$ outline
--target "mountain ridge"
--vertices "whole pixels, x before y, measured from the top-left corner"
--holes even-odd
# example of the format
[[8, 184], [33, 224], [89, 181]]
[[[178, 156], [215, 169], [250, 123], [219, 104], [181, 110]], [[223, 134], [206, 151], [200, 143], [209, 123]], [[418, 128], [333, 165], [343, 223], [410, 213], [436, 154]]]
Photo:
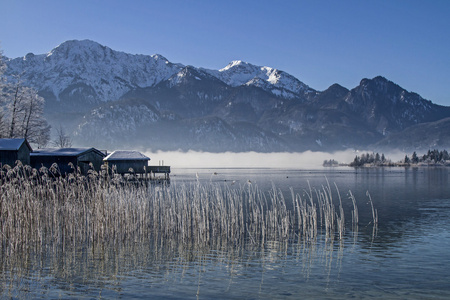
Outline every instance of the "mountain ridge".
[[[271, 67], [257, 66], [237, 59], [218, 71], [171, 62], [161, 55], [129, 54], [111, 49], [89, 40], [73, 40], [62, 43], [46, 54], [28, 54], [21, 58], [7, 60], [7, 75], [21, 74], [23, 82], [32, 86], [46, 99], [46, 114], [53, 124], [63, 123], [73, 132], [75, 142], [80, 145], [92, 145], [100, 142], [104, 148], [111, 148], [126, 144], [132, 147], [172, 150], [229, 151], [285, 151], [324, 150], [331, 151], [349, 148], [362, 148], [373, 145], [392, 134], [396, 134], [413, 126], [450, 117], [450, 107], [436, 105], [415, 93], [407, 91], [385, 77], [363, 78], [358, 86], [350, 89], [334, 84], [324, 91], [315, 90], [288, 73]], [[98, 138], [100, 132], [103, 136], [103, 141]]]

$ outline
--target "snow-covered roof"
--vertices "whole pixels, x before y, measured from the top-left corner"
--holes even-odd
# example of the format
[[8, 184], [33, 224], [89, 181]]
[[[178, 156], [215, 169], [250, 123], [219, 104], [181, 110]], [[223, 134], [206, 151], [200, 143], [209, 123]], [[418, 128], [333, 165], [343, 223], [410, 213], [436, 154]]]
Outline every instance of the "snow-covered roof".
[[[0, 150], [19, 150], [19, 149], [26, 140], [23, 138], [19, 138], [21, 139], [0, 139]], [[32, 148], [30, 147], [29, 147], [30, 149]]]
[[32, 156], [77, 156], [92, 150], [97, 152], [103, 154], [102, 152], [94, 148], [45, 148], [41, 149], [38, 149], [29, 154]]
[[103, 159], [105, 161], [111, 161], [130, 160], [146, 160], [146, 161], [150, 160], [150, 158], [137, 151], [132, 151], [118, 150], [113, 152]]

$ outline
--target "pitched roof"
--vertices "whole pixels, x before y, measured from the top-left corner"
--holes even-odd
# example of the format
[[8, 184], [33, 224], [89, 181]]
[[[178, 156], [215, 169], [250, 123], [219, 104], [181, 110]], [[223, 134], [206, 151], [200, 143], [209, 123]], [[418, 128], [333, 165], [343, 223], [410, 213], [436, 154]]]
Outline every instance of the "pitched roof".
[[129, 160], [146, 160], [146, 161], [150, 160], [150, 158], [137, 151], [129, 151], [119, 150], [113, 152], [103, 159], [105, 161], [110, 161]]
[[0, 150], [19, 150], [19, 149], [22, 145], [25, 142], [30, 150], [31, 151], [32, 149], [30, 145], [28, 143], [25, 138], [14, 138], [12, 139], [0, 139]]
[[84, 153], [91, 151], [97, 152], [99, 154], [103, 156], [105, 156], [106, 155], [102, 152], [94, 148], [42, 148], [44, 149], [39, 149], [29, 154], [32, 156], [78, 156]]

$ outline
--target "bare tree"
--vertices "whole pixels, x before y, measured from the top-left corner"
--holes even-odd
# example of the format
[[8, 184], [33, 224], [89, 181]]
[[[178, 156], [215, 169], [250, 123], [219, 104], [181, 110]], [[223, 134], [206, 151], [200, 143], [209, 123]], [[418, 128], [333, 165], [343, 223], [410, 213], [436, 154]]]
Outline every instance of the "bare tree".
[[25, 138], [31, 143], [35, 143], [39, 146], [44, 146], [50, 141], [50, 126], [45, 119], [43, 115], [43, 111], [45, 100], [39, 96], [36, 90], [22, 85], [20, 79], [17, 79], [14, 84], [11, 83], [6, 85], [5, 92], [5, 104], [6, 112], [4, 120], [6, 125], [7, 137], [12, 138]]
[[20, 113], [22, 112], [22, 104], [27, 96], [26, 93], [29, 91], [21, 86], [20, 78], [17, 78], [17, 82], [13, 85], [7, 86], [6, 99], [7, 103], [7, 107], [10, 117], [8, 138], [13, 138], [18, 137], [16, 133], [16, 123]]
[[41, 97], [34, 91], [30, 91], [29, 95], [27, 97], [23, 107], [22, 117], [22, 121], [20, 125], [21, 136], [25, 138], [31, 142], [37, 144], [39, 148], [45, 146], [49, 142], [50, 138], [50, 126], [44, 118], [43, 115], [43, 111], [45, 100]]
[[4, 104], [4, 89], [6, 80], [4, 76], [4, 73], [6, 69], [6, 64], [4, 63], [3, 54], [2, 50], [0, 50], [0, 138], [2, 138], [6, 137], [6, 134], [4, 118], [4, 112], [3, 108]]
[[0, 104], [0, 138], [2, 138], [6, 137], [5, 131], [4, 127], [5, 129], [4, 115], [2, 106]]
[[57, 134], [55, 140], [54, 139], [53, 144], [55, 147], [64, 148], [68, 148], [72, 146], [72, 140], [66, 133], [64, 129], [60, 123], [59, 128], [56, 128]]
[[26, 138], [30, 143], [34, 143], [41, 147], [45, 146], [50, 141], [50, 126], [45, 119], [43, 115], [45, 100], [39, 96], [36, 90], [32, 88], [24, 86], [19, 76], [15, 76], [12, 81], [7, 82], [4, 75], [6, 67], [2, 56], [0, 52], [0, 89], [1, 93], [0, 102], [0, 137], [17, 138]]

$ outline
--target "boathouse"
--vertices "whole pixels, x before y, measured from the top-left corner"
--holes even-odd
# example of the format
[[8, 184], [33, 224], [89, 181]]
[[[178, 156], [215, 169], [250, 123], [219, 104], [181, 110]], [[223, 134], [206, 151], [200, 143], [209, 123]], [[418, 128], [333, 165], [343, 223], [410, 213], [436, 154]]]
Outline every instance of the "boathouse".
[[30, 165], [30, 152], [33, 152], [31, 147], [25, 138], [20, 138], [18, 139], [0, 139], [0, 169], [4, 165], [8, 165], [14, 167], [17, 160], [21, 161], [23, 165]]
[[147, 172], [148, 162], [150, 158], [137, 151], [130, 151], [118, 150], [113, 152], [103, 159], [107, 166], [109, 171], [113, 171], [118, 174], [135, 173], [139, 174], [143, 174]]
[[75, 168], [79, 168], [82, 174], [86, 175], [91, 168], [91, 164], [93, 166], [94, 170], [99, 171], [103, 163], [103, 159], [107, 154], [94, 148], [47, 148], [45, 149], [39, 149], [30, 153], [31, 166], [34, 168], [39, 169], [43, 166], [49, 169], [55, 162], [58, 166], [59, 171], [62, 175], [71, 173], [75, 171], [69, 164], [70, 162]]

